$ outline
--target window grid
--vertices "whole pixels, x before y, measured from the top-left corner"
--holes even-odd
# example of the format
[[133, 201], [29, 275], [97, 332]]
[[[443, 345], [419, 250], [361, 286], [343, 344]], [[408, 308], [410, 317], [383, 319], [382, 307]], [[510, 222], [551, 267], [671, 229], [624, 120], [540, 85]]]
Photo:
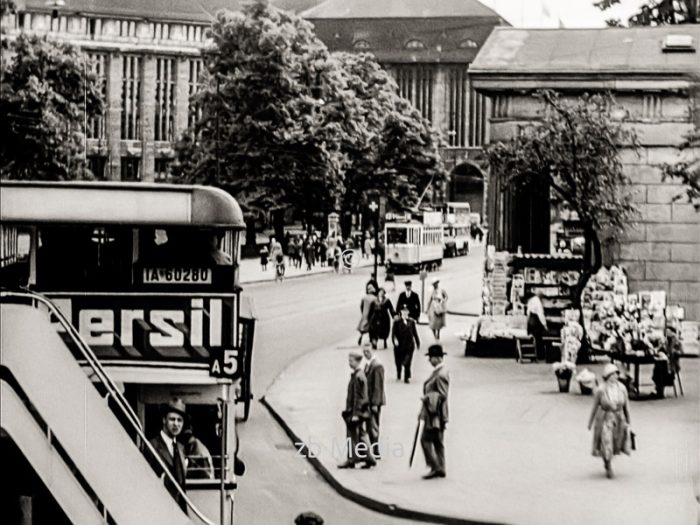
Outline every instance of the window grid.
[[486, 140], [487, 106], [487, 100], [485, 95], [477, 93], [470, 86], [469, 91], [469, 147], [478, 147], [483, 145]]
[[156, 86], [154, 140], [159, 141], [172, 141], [174, 136], [175, 94], [176, 81], [175, 64], [175, 59], [158, 58], [156, 61]]
[[647, 94], [643, 96], [642, 117], [646, 119], [660, 119], [663, 115], [663, 100], [661, 96], [657, 94]]
[[421, 114], [425, 119], [432, 120], [433, 108], [432, 102], [433, 94], [433, 72], [432, 68], [423, 66], [399, 66], [394, 69], [395, 76], [399, 89], [399, 94], [404, 98], [410, 101], [413, 105]]
[[[90, 53], [88, 56], [91, 62], [91, 70], [96, 75], [100, 99], [104, 104], [106, 101], [106, 70], [107, 58], [106, 54], [96, 53]], [[88, 119], [86, 134], [88, 139], [103, 139], [106, 135], [106, 127], [104, 115], [93, 116]]]
[[196, 123], [201, 116], [201, 109], [196, 106], [193, 102], [193, 97], [199, 90], [201, 86], [201, 77], [203, 65], [203, 61], [200, 59], [192, 59], [188, 61], [189, 76], [188, 74], [188, 128], [193, 129]]
[[154, 177], [156, 182], [163, 182], [167, 180], [169, 170], [169, 166], [173, 159], [167, 158], [156, 158], [154, 166]]
[[121, 181], [136, 181], [140, 180], [140, 161], [142, 160], [138, 157], [121, 157]]
[[141, 135], [140, 108], [141, 74], [142, 58], [134, 56], [124, 56], [122, 59], [123, 66], [122, 77], [122, 107], [121, 138], [129, 140], [139, 140]]
[[468, 81], [467, 72], [466, 68], [451, 68], [448, 73], [448, 144], [453, 147], [464, 147], [468, 145], [469, 141], [467, 124], [468, 110], [470, 102], [469, 98]]

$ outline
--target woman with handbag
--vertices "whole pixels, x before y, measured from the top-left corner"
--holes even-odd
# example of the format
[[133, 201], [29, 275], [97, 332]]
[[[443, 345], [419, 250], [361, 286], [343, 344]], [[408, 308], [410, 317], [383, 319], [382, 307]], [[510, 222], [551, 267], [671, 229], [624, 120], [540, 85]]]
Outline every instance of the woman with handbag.
[[445, 327], [446, 323], [447, 303], [448, 296], [444, 289], [439, 286], [440, 280], [436, 277], [431, 280], [431, 282], [433, 289], [426, 308], [429, 319], [429, 325], [433, 333], [436, 340], [440, 340], [440, 330]]
[[623, 384], [618, 381], [619, 370], [614, 364], [608, 363], [603, 370], [603, 385], [595, 391], [594, 402], [588, 425], [589, 431], [593, 426], [593, 445], [592, 456], [603, 458], [607, 478], [613, 478], [612, 461], [613, 456], [621, 453], [630, 454], [631, 444], [629, 406], [628, 393]]

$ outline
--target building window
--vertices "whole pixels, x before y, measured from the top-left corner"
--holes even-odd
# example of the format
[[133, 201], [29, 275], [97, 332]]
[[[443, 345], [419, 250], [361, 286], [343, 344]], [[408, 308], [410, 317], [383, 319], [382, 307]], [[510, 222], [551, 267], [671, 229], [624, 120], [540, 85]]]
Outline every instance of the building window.
[[469, 89], [469, 146], [476, 147], [482, 146], [486, 141], [487, 105], [487, 99], [485, 95], [477, 93], [471, 86]]
[[492, 118], [500, 119], [510, 117], [510, 97], [506, 95], [497, 95], [493, 97], [492, 114]]
[[461, 41], [458, 46], [459, 49], [474, 49], [478, 48], [478, 43], [475, 41], [471, 39], [466, 39], [462, 41]]
[[25, 26], [25, 13], [17, 13], [15, 19], [15, 25], [17, 29], [24, 30]]
[[433, 69], [425, 66], [399, 66], [393, 69], [394, 74], [399, 88], [399, 94], [404, 98], [410, 101], [416, 109], [418, 109], [423, 117], [431, 120], [433, 112], [432, 110], [433, 82]]
[[201, 115], [201, 109], [196, 106], [193, 102], [193, 97], [199, 90], [201, 86], [201, 78], [203, 65], [203, 61], [200, 59], [192, 59], [188, 61], [189, 74], [188, 79], [188, 127], [192, 130], [199, 119]]
[[353, 43], [353, 48], [357, 50], [363, 50], [370, 49], [371, 47], [370, 43], [366, 40], [358, 40]]
[[642, 118], [647, 119], [659, 119], [663, 117], [663, 100], [661, 96], [657, 94], [648, 94], [643, 96], [642, 107]]
[[166, 40], [170, 38], [170, 28], [169, 24], [165, 23], [154, 23], [153, 38], [156, 40], [162, 40], [166, 39]]
[[141, 159], [138, 157], [121, 157], [121, 181], [136, 181], [140, 180], [140, 167]]
[[425, 45], [422, 41], [415, 39], [413, 39], [408, 41], [405, 45], [406, 50], [407, 49], [416, 50], [425, 49]]
[[[92, 72], [96, 75], [100, 98], [104, 105], [106, 101], [106, 69], [107, 59], [106, 54], [92, 53], [88, 55], [91, 62], [91, 66]], [[103, 114], [96, 116], [91, 116], [88, 120], [86, 134], [87, 138], [92, 139], [102, 139], [106, 137], [105, 128], [105, 119]]]
[[140, 113], [141, 99], [140, 93], [141, 89], [141, 74], [142, 58], [134, 56], [122, 56], [123, 69], [122, 74], [122, 104], [121, 139], [136, 140], [140, 139], [141, 131]]
[[174, 133], [175, 93], [176, 80], [175, 73], [175, 59], [170, 59], [158, 58], [156, 61], [156, 89], [154, 139], [157, 141], [172, 141]]
[[99, 34], [101, 25], [99, 19], [89, 18], [88, 17], [86, 25], [86, 33], [90, 39], [96, 39]]
[[106, 166], [107, 168], [107, 157], [98, 155], [94, 155], [92, 156], [88, 156], [88, 166], [94, 177], [98, 180], [107, 180]]
[[67, 28], [67, 18], [64, 16], [56, 16], [58, 17], [50, 16], [50, 32], [65, 32]]
[[156, 158], [154, 168], [154, 176], [156, 182], [162, 182], [167, 181], [169, 173], [169, 167], [173, 159], [167, 158]]
[[136, 22], [132, 21], [123, 20], [119, 22], [119, 37], [136, 37]]
[[464, 147], [468, 145], [468, 121], [469, 93], [467, 72], [467, 68], [451, 68], [448, 72], [448, 145], [454, 147]]

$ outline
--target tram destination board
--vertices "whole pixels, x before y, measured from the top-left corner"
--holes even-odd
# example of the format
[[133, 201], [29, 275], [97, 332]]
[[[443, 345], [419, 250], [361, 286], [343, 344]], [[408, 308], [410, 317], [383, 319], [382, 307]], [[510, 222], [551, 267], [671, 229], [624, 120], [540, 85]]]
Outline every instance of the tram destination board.
[[[210, 375], [235, 379], [241, 375], [243, 354], [240, 350], [239, 321], [239, 298], [237, 294], [216, 295], [208, 294], [167, 295], [113, 294], [67, 294], [61, 293], [50, 296], [55, 303], [78, 330], [84, 340], [93, 350], [101, 361], [147, 361], [201, 363], [209, 365]], [[73, 344], [67, 334], [62, 334], [69, 347]]]

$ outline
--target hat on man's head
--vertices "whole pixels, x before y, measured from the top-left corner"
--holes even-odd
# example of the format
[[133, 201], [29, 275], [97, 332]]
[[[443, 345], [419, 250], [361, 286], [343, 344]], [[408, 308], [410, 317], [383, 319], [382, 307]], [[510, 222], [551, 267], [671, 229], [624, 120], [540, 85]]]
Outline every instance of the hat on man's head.
[[358, 360], [363, 358], [364, 357], [362, 352], [357, 350], [351, 350], [348, 355], [353, 358]]
[[172, 398], [167, 404], [163, 405], [163, 414], [164, 416], [171, 412], [177, 413], [186, 418], [186, 406], [183, 400], [179, 398]]
[[426, 355], [430, 357], [443, 357], [444, 355], [448, 355], [444, 352], [442, 345], [438, 344], [433, 344], [428, 348], [428, 352], [424, 355]]
[[403, 283], [406, 285], [410, 285], [408, 286], [412, 285], [412, 281], [411, 280], [407, 280]]
[[410, 309], [407, 303], [403, 303], [399, 310], [402, 311], [410, 311]]
[[303, 512], [296, 517], [294, 521], [295, 525], [323, 525], [324, 521], [322, 517], [317, 514], [313, 512]]
[[619, 373], [619, 370], [617, 366], [611, 363], [609, 363], [605, 365], [605, 366], [602, 373], [602, 378], [605, 380], [610, 376], [615, 373]]
[[438, 277], [432, 277], [430, 280], [431, 285], [433, 285], [440, 282], [440, 278]]

